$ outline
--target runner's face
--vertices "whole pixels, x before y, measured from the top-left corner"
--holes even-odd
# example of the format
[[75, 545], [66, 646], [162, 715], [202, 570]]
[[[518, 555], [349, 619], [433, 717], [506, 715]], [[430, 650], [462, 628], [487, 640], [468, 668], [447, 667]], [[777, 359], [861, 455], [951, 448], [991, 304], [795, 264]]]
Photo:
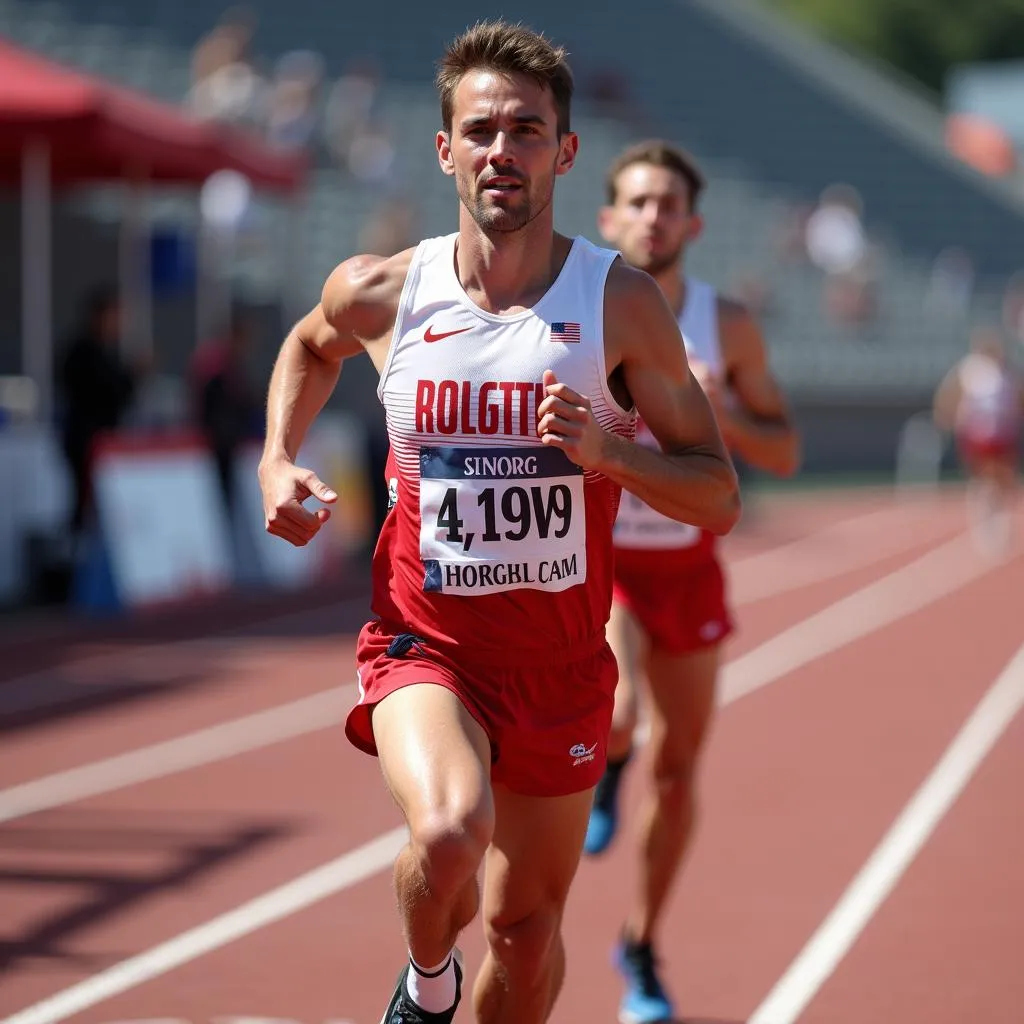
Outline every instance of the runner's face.
[[629, 263], [654, 275], [678, 263], [688, 243], [698, 236], [701, 225], [700, 218], [691, 211], [688, 185], [681, 175], [671, 169], [644, 163], [637, 163], [624, 168], [616, 180], [616, 201], [602, 210], [600, 225], [605, 238], [617, 247]]
[[451, 136], [439, 132], [437, 142], [440, 161], [444, 172], [455, 176], [459, 199], [481, 229], [490, 233], [517, 232], [551, 206], [555, 178], [571, 168], [578, 143], [573, 133], [558, 134], [556, 109], [551, 91], [525, 75], [506, 75], [486, 70], [467, 72], [455, 90]]

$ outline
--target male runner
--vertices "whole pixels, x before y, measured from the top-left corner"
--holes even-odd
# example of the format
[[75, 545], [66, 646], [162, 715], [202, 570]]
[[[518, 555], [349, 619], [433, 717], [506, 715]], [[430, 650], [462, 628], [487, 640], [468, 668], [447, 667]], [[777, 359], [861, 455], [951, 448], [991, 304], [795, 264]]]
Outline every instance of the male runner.
[[[617, 962], [627, 982], [619, 1017], [630, 1024], [671, 1019], [674, 1007], [657, 974], [652, 940], [686, 851], [694, 820], [696, 766], [712, 713], [722, 644], [733, 628], [713, 534], [697, 524], [662, 516], [637, 494], [623, 493], [615, 526], [614, 602], [608, 635], [620, 669], [606, 773], [597, 788], [584, 849], [594, 855], [606, 849], [616, 831], [618, 787], [631, 752], [637, 722], [638, 688], [645, 681], [649, 698], [651, 776], [640, 814], [639, 889], [617, 945]], [[705, 181], [691, 157], [657, 139], [632, 146], [619, 156], [608, 172], [607, 204], [599, 213], [599, 228], [631, 264], [654, 276], [678, 321], [692, 370], [702, 382], [727, 445], [751, 466], [788, 477], [798, 465], [798, 440], [779, 387], [770, 370], [761, 333], [745, 308], [716, 294], [711, 285], [683, 274], [685, 249], [700, 236], [703, 224], [696, 205]], [[657, 439], [642, 419], [636, 440], [657, 447]]]
[[[583, 843], [594, 785], [603, 770], [617, 672], [604, 632], [612, 599], [612, 527], [621, 487], [630, 488], [665, 514], [725, 534], [740, 515], [736, 477], [709, 404], [689, 370], [671, 311], [653, 280], [599, 247], [554, 232], [552, 202], [555, 178], [571, 170], [579, 142], [570, 128], [572, 77], [563, 51], [524, 27], [492, 22], [477, 25], [450, 44], [437, 72], [443, 125], [435, 140], [441, 170], [454, 178], [460, 202], [458, 231], [388, 258], [356, 256], [340, 264], [326, 281], [320, 303], [285, 339], [269, 384], [267, 442], [260, 469], [268, 531], [300, 546], [312, 540], [330, 509], [302, 507], [309, 497], [329, 504], [337, 498], [313, 473], [293, 463], [304, 435], [336, 384], [342, 360], [365, 350], [378, 370], [392, 453], [394, 503], [382, 527], [374, 562], [373, 611], [357, 642], [360, 700], [347, 719], [346, 734], [357, 747], [378, 756], [385, 782], [409, 826], [409, 842], [395, 863], [395, 885], [408, 951], [383, 1024], [449, 1024], [463, 988], [455, 941], [481, 905], [488, 950], [473, 989], [476, 1019], [484, 1024], [542, 1024], [551, 1012], [565, 972], [560, 919]], [[660, 452], [633, 443], [637, 413], [659, 440]], [[475, 878], [484, 865], [482, 899]]]
[[997, 556], [1005, 552], [1011, 540], [1012, 513], [1018, 474], [1020, 434], [1024, 415], [1024, 379], [1008, 358], [1002, 334], [997, 328], [978, 328], [972, 333], [970, 351], [945, 376], [934, 396], [933, 413], [936, 425], [954, 435], [958, 456], [968, 478], [968, 507], [969, 525], [977, 544], [985, 554]]

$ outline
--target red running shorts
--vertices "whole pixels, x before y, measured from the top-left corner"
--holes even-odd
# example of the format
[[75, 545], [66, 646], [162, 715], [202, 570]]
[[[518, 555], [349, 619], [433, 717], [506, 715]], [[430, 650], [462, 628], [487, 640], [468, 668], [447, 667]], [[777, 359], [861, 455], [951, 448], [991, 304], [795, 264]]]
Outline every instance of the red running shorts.
[[372, 728], [372, 707], [398, 689], [412, 684], [433, 683], [453, 692], [488, 735], [492, 749], [491, 781], [522, 795], [553, 797], [593, 788], [604, 772], [607, 742], [618, 674], [615, 659], [603, 635], [586, 649], [561, 660], [555, 655], [531, 668], [503, 666], [499, 663], [473, 663], [436, 649], [426, 641], [375, 620], [362, 628], [357, 644], [360, 699], [347, 716], [346, 735], [357, 748], [371, 755], [377, 755]]
[[734, 631], [734, 623], [728, 607], [724, 574], [718, 560], [713, 558], [682, 568], [654, 570], [647, 559], [616, 558], [613, 599], [634, 616], [656, 650], [677, 655], [691, 653], [719, 643]]

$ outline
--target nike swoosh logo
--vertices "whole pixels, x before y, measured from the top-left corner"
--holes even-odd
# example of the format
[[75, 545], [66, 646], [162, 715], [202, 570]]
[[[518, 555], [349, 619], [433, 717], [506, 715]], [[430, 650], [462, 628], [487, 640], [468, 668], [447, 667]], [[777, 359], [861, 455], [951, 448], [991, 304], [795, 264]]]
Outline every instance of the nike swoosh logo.
[[423, 340], [428, 343], [436, 342], [445, 338], [462, 333], [469, 330], [469, 327], [440, 333], [433, 333], [432, 326], [428, 326], [424, 334]]

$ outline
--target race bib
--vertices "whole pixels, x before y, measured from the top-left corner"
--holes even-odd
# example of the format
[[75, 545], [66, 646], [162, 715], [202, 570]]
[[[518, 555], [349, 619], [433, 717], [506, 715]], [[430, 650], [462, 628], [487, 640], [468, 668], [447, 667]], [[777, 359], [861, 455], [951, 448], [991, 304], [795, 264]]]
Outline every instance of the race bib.
[[[686, 548], [696, 545], [701, 538], [701, 530], [694, 526], [679, 522], [656, 511], [631, 492], [623, 488], [613, 532], [613, 542], [616, 547], [634, 549], [660, 549], [664, 550]], [[643, 423], [638, 423], [636, 440], [638, 444], [657, 450], [657, 441]]]
[[424, 564], [424, 590], [463, 595], [481, 595], [520, 589], [560, 592], [585, 581], [587, 569], [583, 471], [557, 449], [534, 446], [521, 448], [425, 447], [420, 450], [420, 554]]
[[674, 520], [657, 512], [632, 493], [623, 489], [613, 532], [613, 540], [616, 547], [636, 549], [675, 549], [691, 547], [697, 544], [701, 538], [701, 530], [697, 527]]

